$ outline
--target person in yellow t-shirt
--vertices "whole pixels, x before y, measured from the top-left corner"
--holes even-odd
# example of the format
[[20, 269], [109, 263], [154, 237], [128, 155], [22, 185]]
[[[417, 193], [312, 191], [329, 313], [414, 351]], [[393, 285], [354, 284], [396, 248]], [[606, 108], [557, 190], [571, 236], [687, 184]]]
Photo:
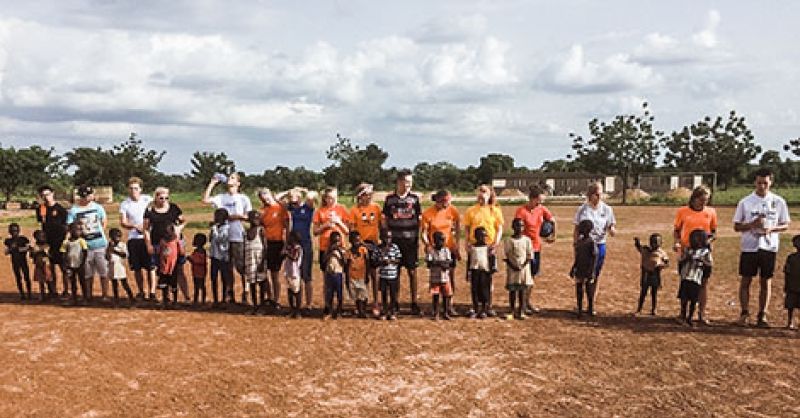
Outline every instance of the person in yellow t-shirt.
[[[476, 243], [475, 230], [481, 226], [485, 231], [485, 242], [489, 249], [489, 256], [490, 268], [492, 272], [497, 272], [496, 251], [502, 239], [502, 235], [504, 220], [502, 212], [500, 208], [496, 203], [496, 195], [492, 187], [484, 184], [479, 186], [477, 190], [477, 203], [466, 211], [463, 220], [467, 240], [465, 246], [467, 254], [472, 244]], [[491, 307], [491, 301], [488, 306], [487, 315], [492, 317], [496, 316], [496, 313]]]

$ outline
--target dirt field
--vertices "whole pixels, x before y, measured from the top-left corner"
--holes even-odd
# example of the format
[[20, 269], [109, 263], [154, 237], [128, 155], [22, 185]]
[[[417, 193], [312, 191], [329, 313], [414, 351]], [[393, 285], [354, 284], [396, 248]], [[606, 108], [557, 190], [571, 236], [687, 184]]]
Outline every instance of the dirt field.
[[[782, 304], [782, 276], [774, 282], [770, 314], [773, 330], [733, 327], [738, 312], [736, 267], [739, 241], [730, 224], [732, 208], [719, 209], [721, 223], [708, 315], [714, 326], [690, 329], [674, 323], [678, 279], [672, 267], [665, 276], [658, 317], [630, 318], [638, 293], [638, 264], [631, 237], [657, 231], [668, 236], [675, 207], [621, 207], [617, 209], [620, 234], [611, 240], [595, 319], [577, 320], [573, 316], [574, 289], [566, 274], [571, 263], [570, 228], [562, 227], [558, 242], [543, 249], [543, 272], [535, 289], [535, 301], [544, 311], [526, 321], [478, 320], [433, 321], [405, 316], [393, 323], [349, 318], [324, 322], [318, 317], [290, 320], [279, 316], [253, 317], [234, 311], [160, 311], [147, 307], [114, 310], [107, 306], [76, 307], [18, 303], [7, 259], [0, 263], [1, 321], [0, 348], [0, 416], [79, 417], [147, 416], [345, 416], [376, 417], [393, 416], [512, 417], [661, 416], [774, 417], [800, 416], [800, 379], [797, 370], [800, 347], [797, 333], [781, 329], [786, 320]], [[495, 302], [501, 312], [507, 305], [503, 270], [495, 276]], [[575, 207], [554, 207], [563, 227], [569, 224]], [[456, 301], [464, 305], [469, 298], [460, 268]], [[210, 216], [195, 211], [189, 218], [196, 223]], [[321, 304], [321, 281], [317, 277], [316, 306]], [[779, 270], [788, 249], [785, 234]], [[404, 277], [402, 301], [408, 301], [407, 282]], [[431, 300], [421, 289], [422, 301]], [[510, 221], [512, 208], [504, 209]]]

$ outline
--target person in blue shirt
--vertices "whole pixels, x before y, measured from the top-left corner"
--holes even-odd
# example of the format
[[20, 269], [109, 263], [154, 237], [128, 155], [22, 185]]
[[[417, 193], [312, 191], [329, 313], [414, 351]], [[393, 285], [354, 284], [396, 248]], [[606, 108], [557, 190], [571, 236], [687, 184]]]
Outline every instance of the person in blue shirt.
[[102, 205], [96, 203], [93, 188], [87, 185], [82, 185], [77, 188], [78, 201], [67, 212], [67, 225], [76, 222], [80, 225], [82, 237], [87, 242], [88, 252], [84, 268], [85, 280], [87, 284], [86, 295], [87, 300], [91, 301], [94, 278], [95, 274], [100, 278], [103, 301], [108, 300], [108, 262], [105, 257], [106, 250], [108, 243], [105, 232], [107, 225], [107, 219], [106, 212]]

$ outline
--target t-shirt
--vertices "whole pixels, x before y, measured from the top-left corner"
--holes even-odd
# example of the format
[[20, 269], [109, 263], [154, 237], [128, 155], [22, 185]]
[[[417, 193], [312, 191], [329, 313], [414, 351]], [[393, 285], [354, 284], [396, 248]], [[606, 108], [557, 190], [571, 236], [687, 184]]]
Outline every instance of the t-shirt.
[[785, 280], [785, 292], [800, 292], [800, 252], [796, 252], [788, 255], [784, 266]]
[[207, 256], [205, 251], [194, 250], [191, 255], [187, 258], [191, 265], [192, 275], [193, 278], [205, 278], [207, 273]]
[[489, 246], [471, 246], [468, 252], [468, 261], [467, 265], [470, 270], [477, 270], [488, 271], [490, 270], [489, 261]]
[[419, 218], [421, 214], [421, 207], [419, 197], [415, 194], [409, 192], [405, 196], [401, 197], [395, 192], [386, 197], [383, 208], [383, 216], [385, 216], [388, 228], [392, 233], [392, 237], [396, 239], [417, 239], [419, 232]]
[[65, 239], [60, 247], [60, 252], [64, 254], [64, 261], [68, 268], [77, 268], [81, 266], [83, 251], [88, 249], [88, 244], [82, 237], [75, 240], [69, 239]]
[[647, 246], [642, 246], [638, 249], [641, 255], [641, 268], [648, 272], [654, 272], [659, 269], [664, 267], [667, 263], [669, 258], [666, 252], [661, 248], [654, 250]]
[[117, 253], [127, 254], [127, 249], [125, 243], [120, 242], [115, 246], [110, 254], [109, 269], [112, 274], [114, 279], [120, 279], [127, 278], [127, 273], [123, 258], [118, 255]]
[[717, 229], [717, 215], [715, 209], [707, 206], [700, 211], [693, 209], [689, 206], [685, 206], [677, 209], [674, 225], [674, 230], [679, 232], [680, 236], [680, 243], [682, 247], [687, 248], [690, 246], [689, 237], [692, 231], [699, 229], [704, 230], [708, 235]]
[[[321, 207], [314, 212], [313, 219], [313, 223], [316, 225], [321, 225], [330, 221], [333, 217], [338, 216], [343, 223], [347, 224], [349, 220], [349, 216], [346, 208], [342, 205], [338, 203], [330, 207]], [[342, 242], [346, 238], [344, 229], [340, 225], [336, 225], [332, 228], [327, 228], [323, 230], [319, 237], [319, 248], [322, 252], [328, 249], [330, 236], [333, 231], [338, 231], [342, 236]]]
[[278, 203], [277, 203], [261, 208], [261, 217], [266, 239], [269, 241], [285, 241], [285, 230], [290, 218], [289, 213], [284, 206]]
[[283, 251], [288, 255], [284, 258], [283, 266], [284, 276], [287, 278], [292, 279], [301, 278], [301, 273], [302, 257], [304, 256], [302, 246], [298, 245], [293, 246], [287, 246]]
[[516, 211], [514, 217], [522, 219], [524, 226], [523, 234], [530, 239], [533, 246], [533, 250], [537, 252], [541, 250], [542, 242], [540, 235], [541, 226], [544, 220], [553, 221], [553, 214], [544, 206], [540, 204], [532, 209], [528, 209], [527, 205], [520, 206]]
[[383, 246], [380, 248], [382, 261], [382, 265], [379, 269], [379, 277], [383, 280], [397, 280], [399, 276], [399, 269], [400, 267], [399, 263], [401, 260], [402, 255], [397, 244], [392, 243], [389, 247]]
[[506, 269], [507, 273], [507, 284], [516, 285], [533, 285], [533, 280], [530, 269], [525, 262], [533, 258], [533, 244], [528, 236], [524, 235], [518, 238], [508, 237], [504, 242], [504, 254], [506, 259], [508, 259], [510, 264], [519, 269], [519, 271], [513, 269], [509, 267]]
[[587, 219], [592, 221], [593, 225], [593, 229], [590, 235], [594, 242], [598, 244], [604, 244], [606, 241], [606, 235], [608, 230], [611, 226], [616, 224], [616, 222], [613, 210], [609, 205], [601, 201], [596, 208], [587, 203], [581, 205], [576, 212], [573, 224], [577, 225], [583, 220]]
[[335, 274], [344, 272], [345, 257], [344, 250], [340, 249], [333, 249], [330, 251], [325, 253], [325, 272], [329, 274]]
[[[210, 199], [215, 208], [223, 208], [227, 210], [230, 215], [236, 215], [245, 216], [252, 208], [251, 202], [248, 196], [240, 193], [235, 194], [223, 193], [215, 196]], [[244, 242], [244, 231], [241, 220], [229, 219], [230, 231], [230, 242]]]
[[104, 249], [107, 245], [107, 241], [103, 227], [103, 222], [106, 218], [106, 213], [103, 207], [95, 202], [91, 202], [86, 206], [82, 207], [76, 205], [72, 206], [68, 212], [67, 223], [70, 224], [77, 221], [81, 224], [83, 237], [86, 241], [89, 250], [100, 249]]
[[30, 241], [27, 237], [20, 235], [15, 238], [9, 238], [5, 239], [4, 244], [8, 250], [13, 264], [19, 265], [26, 263], [26, 257], [29, 250]]
[[229, 259], [229, 226], [227, 222], [221, 225], [212, 225], [209, 235], [210, 247], [210, 257], [214, 259], [227, 262]]
[[701, 285], [707, 267], [712, 266], [712, 259], [710, 250], [708, 248], [692, 249], [690, 248], [684, 252], [682, 267], [680, 273], [681, 279], [697, 283], [699, 285]]
[[[140, 195], [138, 200], [134, 201], [129, 197], [120, 203], [120, 214], [124, 214], [129, 223], [135, 225], [139, 225], [143, 224], [145, 212], [152, 201], [151, 197], [147, 195]], [[128, 239], [143, 239], [144, 237], [142, 233], [135, 229], [130, 229], [128, 232]]]
[[460, 213], [452, 204], [441, 210], [435, 205], [428, 208], [422, 213], [421, 222], [423, 227], [427, 229], [427, 238], [429, 243], [433, 244], [433, 234], [436, 232], [441, 232], [446, 236], [445, 246], [451, 249], [455, 249], [455, 241], [453, 235], [455, 231], [456, 224], [460, 222]]
[[452, 256], [450, 251], [446, 246], [438, 250], [432, 248], [426, 255], [426, 261], [432, 264], [429, 269], [429, 279], [431, 284], [445, 284], [449, 282], [450, 278], [450, 271], [449, 266], [452, 261]]
[[177, 265], [177, 261], [180, 251], [180, 241], [177, 239], [169, 241], [163, 240], [159, 242], [159, 272], [166, 275], [172, 275]]
[[[747, 224], [759, 217], [765, 217], [764, 227], [773, 227], [788, 223], [790, 219], [788, 208], [785, 199], [769, 191], [763, 198], [753, 192], [738, 202], [734, 216], [733, 223]], [[779, 245], [779, 235], [776, 231], [766, 236], [762, 228], [746, 230], [741, 233], [741, 252], [754, 252], [762, 250], [777, 252]]]
[[168, 225], [177, 225], [180, 216], [182, 215], [182, 211], [178, 205], [171, 203], [170, 202], [167, 211], [162, 213], [157, 211], [152, 207], [147, 209], [143, 218], [148, 220], [150, 224], [150, 238], [152, 245], [158, 245], [166, 234]]
[[475, 243], [474, 231], [479, 227], [485, 228], [487, 233], [486, 242], [487, 245], [495, 244], [498, 233], [502, 234], [502, 227], [504, 223], [504, 218], [500, 207], [493, 205], [485, 205], [475, 204], [466, 211], [464, 217], [464, 226], [470, 230], [470, 234], [469, 239], [471, 243]]
[[67, 214], [67, 210], [57, 202], [51, 208], [43, 204], [39, 205], [36, 211], [37, 222], [41, 224], [48, 243], [52, 247], [56, 247], [60, 246], [66, 236]]
[[352, 280], [366, 280], [367, 270], [368, 250], [365, 245], [361, 245], [354, 251], [351, 249], [346, 252], [346, 258], [349, 263], [349, 275]]
[[301, 205], [289, 205], [288, 209], [291, 217], [291, 228], [292, 232], [297, 232], [300, 236], [302, 243], [310, 243], [311, 239], [311, 233], [310, 231], [315, 209], [305, 203]]
[[379, 241], [379, 231], [381, 219], [381, 207], [375, 203], [371, 203], [363, 207], [357, 205], [351, 208], [350, 213], [350, 219], [354, 229], [360, 234], [362, 241], [370, 241], [376, 243]]

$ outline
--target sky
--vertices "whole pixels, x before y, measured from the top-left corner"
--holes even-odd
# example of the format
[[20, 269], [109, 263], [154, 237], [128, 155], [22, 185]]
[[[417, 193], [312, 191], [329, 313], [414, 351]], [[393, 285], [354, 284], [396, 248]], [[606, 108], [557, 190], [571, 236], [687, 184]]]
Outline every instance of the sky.
[[0, 1], [0, 142], [4, 146], [44, 145], [62, 152], [80, 146], [111, 147], [135, 132], [148, 148], [168, 151], [159, 168], [170, 173], [189, 172], [191, 154], [196, 151], [226, 152], [243, 172], [258, 173], [278, 165], [320, 169], [329, 164], [324, 154], [338, 133], [361, 145], [374, 142], [391, 154], [386, 166], [412, 167], [419, 162], [449, 161], [459, 166], [477, 165], [480, 157], [493, 152], [513, 155], [517, 165], [539, 167], [543, 161], [562, 158], [570, 152], [569, 132], [586, 133], [588, 120], [638, 112], [643, 101], [649, 102], [658, 129], [670, 132], [707, 116], [726, 115], [732, 109], [743, 115], [764, 149], [779, 149], [790, 139], [800, 137], [800, 32], [796, 29], [800, 8], [797, 1], [521, 1], [513, 0], [297, 1], [136, 0]]

